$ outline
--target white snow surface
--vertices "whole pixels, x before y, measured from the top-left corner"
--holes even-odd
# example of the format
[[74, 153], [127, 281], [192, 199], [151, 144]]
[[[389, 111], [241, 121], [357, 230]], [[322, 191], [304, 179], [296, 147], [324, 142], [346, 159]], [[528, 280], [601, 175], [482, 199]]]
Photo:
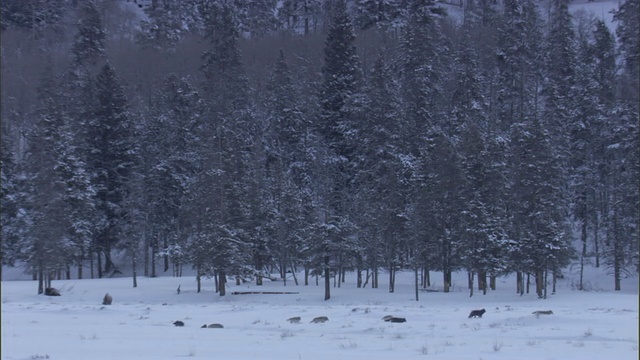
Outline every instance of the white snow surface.
[[[534, 293], [516, 295], [514, 277], [498, 278], [497, 290], [484, 295], [476, 291], [473, 297], [469, 297], [465, 273], [455, 273], [453, 291], [448, 293], [441, 292], [441, 273], [432, 273], [432, 291], [420, 291], [420, 301], [415, 301], [412, 272], [398, 272], [396, 291], [389, 294], [386, 278], [382, 276], [379, 289], [355, 287], [355, 274], [349, 274], [341, 287], [331, 287], [331, 300], [324, 301], [323, 283], [295, 286], [292, 281], [266, 281], [263, 286], [229, 284], [226, 297], [216, 295], [212, 280], [206, 280], [202, 293], [197, 293], [194, 276], [174, 277], [138, 278], [138, 287], [133, 289], [131, 277], [103, 279], [61, 280], [52, 283], [63, 295], [59, 297], [37, 295], [37, 282], [28, 280], [2, 281], [2, 359], [64, 359], [249, 359], [543, 359], [607, 359], [611, 360], [638, 359], [638, 278], [624, 279], [622, 292], [611, 291], [613, 281], [600, 270], [589, 269], [586, 283], [592, 291], [576, 291], [577, 274], [559, 280], [557, 293], [540, 300]], [[257, 294], [231, 295], [233, 291], [278, 292], [299, 292], [295, 294]], [[405, 323], [388, 323], [381, 319], [387, 315], [407, 318]], [[486, 308], [483, 318], [468, 318], [470, 310]], [[113, 296], [113, 304], [105, 307], [101, 303], [106, 291]], [[224, 329], [202, 329], [202, 324], [221, 323]], [[317, 316], [328, 316], [329, 322], [310, 323]], [[554, 315], [532, 315], [537, 310], [552, 310]], [[285, 320], [298, 315], [303, 320], [295, 325]], [[172, 326], [175, 320], [184, 321], [184, 327]]]

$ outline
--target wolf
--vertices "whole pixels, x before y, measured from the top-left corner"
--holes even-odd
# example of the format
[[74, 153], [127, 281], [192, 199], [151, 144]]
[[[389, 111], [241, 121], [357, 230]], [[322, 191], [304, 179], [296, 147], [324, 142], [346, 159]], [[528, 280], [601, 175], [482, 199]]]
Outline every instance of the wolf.
[[549, 310], [541, 310], [537, 311], [535, 311], [531, 314], [537, 315], [536, 316], [538, 319], [540, 315], [553, 315], [553, 311]]
[[483, 309], [477, 310], [472, 310], [468, 318], [473, 318], [475, 317], [482, 318], [483, 314], [487, 311], [484, 308]]
[[50, 287], [49, 287], [45, 289], [45, 295], [50, 296], [61, 296], [60, 292], [56, 288]]
[[319, 316], [321, 317], [317, 317], [312, 320], [311, 323], [323, 323], [329, 320], [328, 317], [324, 316]]
[[108, 293], [106, 293], [103, 299], [103, 305], [111, 305], [113, 300], [111, 295]]
[[402, 323], [406, 322], [406, 318], [392, 317], [384, 321], [388, 322], [397, 323]]
[[301, 319], [301, 317], [297, 316], [298, 317], [293, 317], [286, 320], [289, 321], [291, 323], [300, 323]]
[[208, 324], [210, 325], [205, 324], [200, 328], [224, 328], [222, 324], [219, 324], [216, 323], [212, 324]]
[[181, 327], [185, 325], [184, 322], [180, 321], [175, 321], [173, 324], [174, 326]]

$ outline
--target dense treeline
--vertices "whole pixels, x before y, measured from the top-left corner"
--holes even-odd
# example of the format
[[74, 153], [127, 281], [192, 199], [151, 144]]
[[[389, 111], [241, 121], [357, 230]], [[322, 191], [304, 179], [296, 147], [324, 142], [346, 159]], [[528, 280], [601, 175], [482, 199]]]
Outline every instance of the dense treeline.
[[570, 13], [566, 0], [467, 0], [451, 5], [430, 1], [383, 0], [324, 1], [316, 0], [254, 1], [212, 0], [154, 1], [144, 11], [129, 1], [11, 1], [2, 1], [2, 265], [26, 263], [42, 291], [53, 278], [65, 276], [104, 277], [116, 270], [112, 256], [116, 253], [131, 260], [135, 279], [139, 268], [147, 277], [171, 270], [179, 277], [185, 265], [197, 269], [197, 279], [213, 278], [221, 296], [229, 276], [261, 282], [266, 273], [276, 268], [283, 278], [304, 268], [304, 284], [324, 276], [325, 298], [330, 299], [331, 280], [339, 287], [347, 270], [358, 273], [358, 286], [378, 286], [378, 274], [385, 269], [393, 292], [396, 270], [414, 270], [417, 288], [430, 286], [429, 271], [441, 271], [445, 291], [450, 291], [452, 271], [468, 271], [470, 292], [495, 287], [495, 276], [517, 272], [517, 292], [524, 294], [533, 278], [540, 298], [568, 264], [578, 260], [580, 275], [588, 262], [610, 268], [616, 291], [623, 276], [637, 275], [639, 226], [638, 57], [639, 0], [624, 0], [614, 15], [615, 32], [601, 19], [584, 12]]

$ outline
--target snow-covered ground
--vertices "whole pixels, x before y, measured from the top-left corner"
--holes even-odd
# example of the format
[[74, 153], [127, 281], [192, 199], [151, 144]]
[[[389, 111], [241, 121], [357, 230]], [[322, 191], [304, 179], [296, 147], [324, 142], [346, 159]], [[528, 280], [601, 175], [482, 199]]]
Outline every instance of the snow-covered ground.
[[[37, 284], [33, 281], [2, 281], [2, 359], [60, 359], [64, 360], [109, 359], [364, 359], [563, 359], [638, 359], [638, 278], [625, 279], [622, 292], [611, 291], [612, 279], [591, 268], [587, 275], [590, 292], [575, 291], [576, 276], [570, 274], [558, 282], [558, 293], [543, 301], [532, 294], [516, 295], [514, 278], [498, 278], [498, 290], [469, 297], [464, 273], [455, 274], [454, 292], [420, 292], [420, 302], [414, 299], [412, 273], [398, 273], [396, 293], [388, 293], [386, 279], [382, 277], [379, 289], [354, 287], [355, 278], [352, 273], [340, 288], [332, 288], [332, 299], [323, 302], [323, 285], [296, 286], [289, 282], [267, 282], [261, 288], [252, 284], [230, 285], [227, 296], [221, 298], [214, 293], [212, 281], [207, 281], [203, 292], [196, 293], [194, 277], [139, 278], [139, 286], [133, 289], [130, 277], [104, 279], [55, 281], [54, 286], [62, 291], [61, 297], [36, 296]], [[231, 295], [232, 291], [286, 291], [298, 294]], [[389, 323], [382, 320], [387, 314], [406, 318], [407, 323]], [[482, 318], [467, 318], [471, 309], [487, 309]], [[107, 291], [113, 296], [113, 304], [105, 307], [100, 302]], [[224, 329], [202, 329], [202, 324], [221, 323]], [[552, 310], [553, 314], [536, 317], [532, 311]], [[328, 316], [329, 322], [310, 323], [317, 316]], [[432, 273], [436, 290], [441, 282], [440, 274]], [[294, 316], [302, 317], [299, 325], [285, 321]], [[184, 327], [172, 326], [175, 320], [184, 321]], [[6, 279], [12, 274], [5, 269]], [[178, 284], [182, 291], [177, 295]]]

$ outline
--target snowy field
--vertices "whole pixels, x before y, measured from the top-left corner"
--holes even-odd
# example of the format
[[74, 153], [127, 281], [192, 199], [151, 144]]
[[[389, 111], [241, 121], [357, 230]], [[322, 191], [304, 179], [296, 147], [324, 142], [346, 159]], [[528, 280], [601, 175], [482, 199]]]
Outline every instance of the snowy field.
[[[588, 284], [593, 291], [581, 292], [574, 290], [577, 278], [570, 275], [559, 281], [558, 293], [545, 300], [538, 299], [534, 294], [516, 295], [514, 278], [498, 278], [498, 290], [469, 297], [464, 273], [455, 274], [454, 292], [420, 292], [420, 301], [415, 301], [412, 287], [413, 279], [411, 272], [398, 273], [396, 293], [388, 293], [385, 277], [381, 278], [380, 289], [356, 289], [353, 273], [340, 288], [332, 288], [332, 299], [323, 302], [323, 286], [296, 286], [289, 282], [266, 282], [264, 286], [230, 284], [227, 296], [221, 298], [214, 293], [212, 281], [204, 282], [204, 292], [196, 293], [194, 277], [139, 278], [138, 288], [133, 288], [131, 278], [55, 281], [54, 286], [62, 291], [60, 298], [36, 295], [37, 283], [33, 281], [2, 281], [2, 360], [26, 359], [82, 360], [93, 359], [345, 359], [579, 359], [638, 360], [638, 282], [636, 278], [625, 279], [622, 292], [612, 292], [612, 279], [592, 270], [588, 275]], [[256, 291], [299, 292], [295, 294], [232, 295], [233, 291]], [[388, 323], [381, 319], [387, 315], [407, 318], [405, 323]], [[482, 318], [467, 318], [471, 309], [487, 309]], [[107, 291], [113, 296], [113, 304], [105, 307], [100, 302]], [[224, 329], [202, 329], [202, 324], [221, 323]], [[536, 317], [532, 311], [552, 310], [553, 314]], [[329, 322], [310, 323], [317, 316], [328, 316]], [[436, 290], [441, 282], [439, 273], [432, 273]], [[300, 315], [300, 324], [290, 323], [285, 320]], [[173, 326], [175, 320], [184, 321], [184, 327]], [[5, 269], [5, 278], [11, 279], [10, 272]], [[182, 291], [177, 295], [178, 284]]]

